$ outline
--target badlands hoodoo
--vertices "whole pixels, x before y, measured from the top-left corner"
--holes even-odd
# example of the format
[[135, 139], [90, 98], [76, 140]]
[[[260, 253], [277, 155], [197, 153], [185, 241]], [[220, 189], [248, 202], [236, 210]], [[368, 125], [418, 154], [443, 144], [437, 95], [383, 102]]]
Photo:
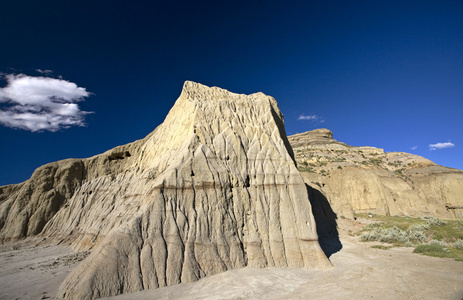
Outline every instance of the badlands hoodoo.
[[46, 242], [69, 243], [77, 250], [91, 250], [91, 254], [69, 275], [62, 285], [58, 296], [70, 299], [91, 299], [194, 281], [206, 276], [240, 267], [291, 267], [306, 268], [331, 266], [319, 244], [306, 186], [296, 167], [292, 151], [285, 133], [283, 117], [274, 99], [261, 93], [246, 95], [232, 93], [222, 89], [186, 81], [180, 96], [162, 124], [145, 138], [87, 159], [71, 159], [48, 164], [37, 169], [29, 180], [21, 184], [0, 187], [0, 240], [11, 241], [39, 234]]

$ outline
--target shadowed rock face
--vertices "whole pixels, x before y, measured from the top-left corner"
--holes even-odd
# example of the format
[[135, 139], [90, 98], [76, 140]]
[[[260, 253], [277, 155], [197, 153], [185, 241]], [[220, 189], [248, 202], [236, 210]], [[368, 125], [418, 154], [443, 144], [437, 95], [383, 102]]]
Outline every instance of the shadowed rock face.
[[397, 152], [384, 153], [383, 149], [371, 147], [353, 147], [332, 139], [333, 133], [325, 128], [316, 130], [290, 136], [289, 140], [294, 150], [299, 169], [307, 184], [323, 193], [329, 201], [333, 209], [338, 215], [353, 218], [353, 211], [360, 212], [369, 212], [386, 215], [434, 216], [446, 219], [463, 219], [463, 171], [440, 166], [422, 157], [412, 154]]
[[[146, 138], [88, 159], [62, 161], [39, 168], [31, 179], [19, 185], [3, 187], [0, 191], [0, 221], [2, 240], [16, 239], [39, 233], [50, 241], [71, 243], [76, 250], [92, 250], [91, 254], [72, 272], [61, 286], [60, 296], [69, 299], [89, 299], [194, 281], [206, 276], [243, 266], [262, 267], [329, 267], [329, 262], [320, 247], [306, 187], [293, 161], [293, 154], [285, 134], [282, 115], [274, 99], [261, 93], [246, 95], [235, 94], [216, 87], [211, 88], [187, 81], [179, 98], [162, 124]], [[14, 216], [25, 215], [19, 220], [14, 220]], [[36, 215], [37, 221], [32, 222], [30, 217]]]

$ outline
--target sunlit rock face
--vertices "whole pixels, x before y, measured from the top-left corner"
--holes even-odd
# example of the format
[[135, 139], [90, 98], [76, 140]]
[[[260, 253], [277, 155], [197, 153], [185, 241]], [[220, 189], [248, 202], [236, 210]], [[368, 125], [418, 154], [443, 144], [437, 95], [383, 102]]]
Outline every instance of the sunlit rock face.
[[90, 299], [193, 281], [231, 269], [245, 267], [295, 267], [299, 268], [326, 267], [330, 265], [319, 245], [306, 186], [294, 163], [293, 154], [285, 133], [282, 115], [274, 99], [261, 93], [246, 95], [232, 93], [216, 87], [211, 88], [194, 82], [186, 82], [180, 96], [162, 124], [144, 139], [111, 150], [88, 159], [62, 161], [39, 168], [31, 179], [19, 185], [3, 187], [0, 194], [0, 221], [2, 240], [18, 239], [39, 233], [47, 241], [71, 243], [76, 250], [91, 250], [91, 254], [67, 277], [60, 289], [60, 296], [69, 299]]
[[289, 136], [289, 140], [295, 152], [295, 157], [302, 176], [307, 184], [321, 192], [327, 198], [336, 214], [346, 217], [353, 218], [353, 212], [368, 212], [385, 215], [432, 216], [447, 219], [463, 219], [463, 171], [440, 166], [422, 157], [408, 153], [396, 152], [385, 153], [383, 149], [372, 147], [354, 147], [333, 139], [333, 133], [325, 128]]

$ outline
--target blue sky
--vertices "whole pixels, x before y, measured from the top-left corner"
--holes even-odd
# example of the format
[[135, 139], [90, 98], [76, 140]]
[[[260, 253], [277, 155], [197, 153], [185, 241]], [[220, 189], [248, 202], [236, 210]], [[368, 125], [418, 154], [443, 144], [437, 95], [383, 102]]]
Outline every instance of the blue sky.
[[0, 25], [2, 29], [2, 44], [0, 48], [0, 121], [1, 155], [0, 185], [20, 182], [29, 178], [34, 169], [46, 163], [67, 158], [85, 158], [144, 137], [161, 123], [179, 95], [184, 81], [189, 80], [246, 94], [261, 91], [276, 98], [285, 117], [287, 135], [323, 127], [332, 130], [336, 139], [355, 146], [366, 145], [421, 155], [442, 165], [463, 170], [463, 1], [188, 1], [85, 1], [16, 0], [0, 2]]

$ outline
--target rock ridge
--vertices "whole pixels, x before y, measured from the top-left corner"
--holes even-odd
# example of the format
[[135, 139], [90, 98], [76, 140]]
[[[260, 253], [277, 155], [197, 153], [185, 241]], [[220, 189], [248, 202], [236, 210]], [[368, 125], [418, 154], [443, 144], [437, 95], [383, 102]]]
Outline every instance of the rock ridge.
[[372, 147], [354, 147], [337, 141], [332, 138], [332, 132], [326, 129], [316, 130], [290, 136], [289, 140], [294, 149], [298, 167], [307, 184], [321, 192], [329, 201], [334, 211], [340, 216], [354, 218], [353, 212], [373, 213], [387, 215], [404, 215], [420, 217], [431, 216], [447, 219], [463, 219], [463, 171], [437, 165], [431, 161], [419, 156], [402, 152], [393, 152], [385, 153], [383, 149]]

